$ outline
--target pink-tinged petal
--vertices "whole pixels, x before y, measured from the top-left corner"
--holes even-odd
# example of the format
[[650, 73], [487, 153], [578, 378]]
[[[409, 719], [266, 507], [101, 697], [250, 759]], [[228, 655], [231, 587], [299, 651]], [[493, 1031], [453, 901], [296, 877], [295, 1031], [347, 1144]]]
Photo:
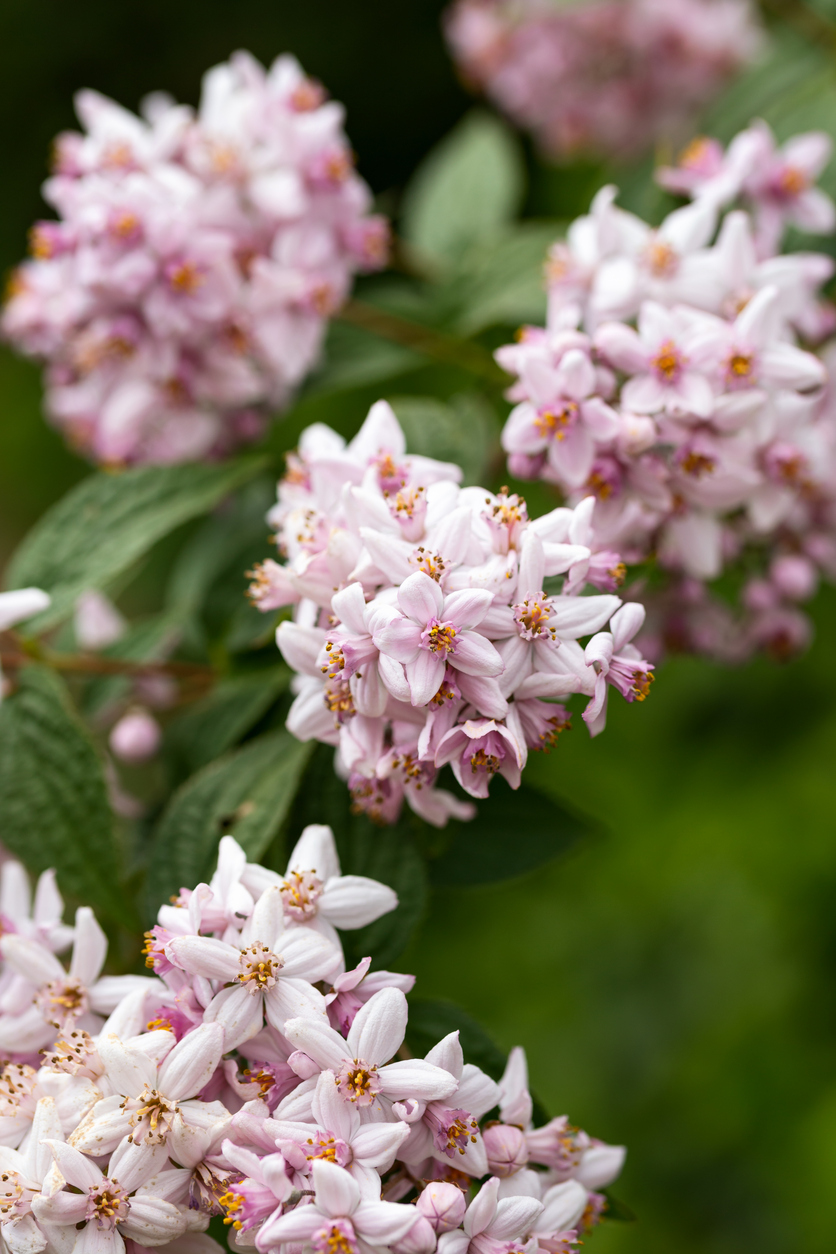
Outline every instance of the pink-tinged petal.
[[124, 1096], [138, 1096], [145, 1086], [155, 1087], [157, 1068], [153, 1059], [137, 1049], [128, 1049], [118, 1037], [111, 1033], [102, 1034], [99, 1039], [98, 1049], [100, 1058], [106, 1069], [108, 1080], [114, 1093]]
[[201, 1091], [212, 1077], [226, 1049], [223, 1026], [216, 1021], [204, 1023], [183, 1037], [168, 1054], [160, 1068], [159, 1077], [159, 1089], [172, 1099], [177, 1100], [189, 1098]]
[[563, 441], [553, 441], [549, 451], [549, 462], [561, 477], [565, 479], [569, 486], [577, 488], [584, 484], [589, 477], [592, 470], [595, 454], [595, 442], [589, 430], [580, 422], [566, 431]]
[[373, 1200], [363, 1200], [352, 1217], [353, 1225], [360, 1236], [373, 1246], [386, 1246], [403, 1239], [420, 1216], [413, 1205]]
[[123, 1096], [117, 1093], [98, 1102], [80, 1123], [70, 1137], [70, 1144], [82, 1153], [98, 1156], [110, 1154], [131, 1131], [130, 1113], [123, 1109], [124, 1101]]
[[32, 1202], [32, 1209], [36, 1219], [44, 1223], [63, 1227], [84, 1222], [88, 1198], [86, 1188], [84, 1193], [70, 1193], [62, 1190], [50, 1196], [37, 1193]]
[[[410, 700], [413, 707], [424, 707], [438, 690], [443, 680], [445, 671], [445, 662], [442, 657], [422, 649], [412, 661], [406, 664], [405, 669], [410, 691]], [[461, 638], [456, 639], [456, 657]]]
[[702, 417], [708, 417], [712, 414], [714, 405], [714, 394], [710, 384], [705, 377], [687, 370], [680, 379], [669, 400], [669, 405], [674, 396], [678, 397], [679, 408], [684, 411]]
[[493, 1176], [482, 1187], [468, 1208], [463, 1223], [464, 1230], [472, 1239], [487, 1230], [496, 1213], [498, 1197], [499, 1179]]
[[78, 1150], [60, 1141], [50, 1141], [50, 1147], [56, 1163], [62, 1175], [68, 1184], [85, 1192], [99, 1184], [103, 1177], [102, 1171], [82, 1153]]
[[457, 1080], [444, 1070], [420, 1059], [412, 1059], [392, 1063], [380, 1068], [381, 1092], [394, 1100], [404, 1100], [410, 1098], [417, 1101], [425, 1102], [446, 1099], [456, 1090]]
[[507, 697], [516, 692], [519, 686], [531, 673], [534, 663], [534, 649], [531, 643], [523, 640], [516, 634], [500, 642], [497, 649], [505, 668], [498, 682], [503, 695]]
[[663, 408], [667, 399], [667, 389], [658, 379], [649, 374], [635, 376], [627, 381], [622, 390], [622, 402], [625, 410], [633, 411], [640, 414], [655, 414]]
[[530, 595], [536, 595], [542, 590], [545, 573], [545, 554], [543, 542], [537, 532], [530, 529], [524, 535], [521, 548], [519, 571], [517, 585], [517, 593], [520, 598]]
[[381, 654], [379, 659], [378, 666], [381, 678], [388, 692], [398, 700], [404, 703], [410, 703], [411, 695], [409, 684], [404, 669], [403, 664], [394, 659]]
[[375, 661], [369, 661], [363, 667], [362, 673], [351, 675], [350, 687], [356, 710], [359, 714], [372, 718], [379, 718], [384, 714], [389, 697], [389, 693], [382, 679], [379, 664]]
[[823, 385], [827, 376], [823, 363], [815, 356], [788, 344], [777, 343], [763, 349], [759, 356], [760, 374], [765, 380], [777, 386], [806, 391]]
[[355, 1017], [348, 1035], [347, 1043], [353, 1057], [361, 1058], [372, 1066], [378, 1066], [393, 1057], [403, 1042], [408, 1014], [406, 998], [398, 988], [387, 987], [374, 994], [360, 1009]]
[[129, 1142], [127, 1138], [114, 1150], [107, 1167], [107, 1174], [109, 1179], [117, 1179], [124, 1190], [129, 1193], [144, 1185], [165, 1166], [168, 1155], [165, 1144], [146, 1145]]
[[516, 635], [516, 630], [513, 609], [508, 606], [493, 605], [480, 624], [480, 634], [489, 639], [495, 641], [502, 640], [512, 634]]
[[582, 716], [589, 729], [591, 737], [595, 737], [603, 730], [605, 726], [609, 687], [606, 680], [604, 671], [596, 677], [594, 696], [586, 707]]
[[543, 1197], [543, 1212], [536, 1224], [539, 1232], [552, 1234], [562, 1232], [574, 1227], [585, 1211], [588, 1199], [586, 1189], [575, 1179], [556, 1184], [546, 1191]]
[[246, 927], [245, 935], [249, 944], [260, 942], [272, 951], [284, 929], [284, 911], [280, 885], [272, 885], [264, 891], [255, 903]]
[[452, 622], [458, 630], [473, 628], [479, 625], [492, 604], [493, 596], [487, 589], [466, 589], [453, 593], [444, 599], [443, 608], [440, 617], [446, 622]]
[[467, 1254], [471, 1239], [468, 1234], [460, 1229], [443, 1233], [439, 1236], [437, 1247], [438, 1254]]
[[413, 572], [408, 559], [412, 547], [397, 536], [385, 534], [366, 527], [360, 529], [361, 538], [373, 562], [393, 583], [398, 584], [407, 578]]
[[440, 616], [443, 600], [443, 596], [440, 586], [420, 570], [405, 580], [398, 592], [398, 603], [404, 614], [423, 626], [432, 618]]
[[[402, 1122], [397, 1123], [367, 1124], [362, 1126], [351, 1139], [351, 1144], [354, 1161], [360, 1160], [363, 1164], [379, 1172], [384, 1172], [391, 1167], [398, 1149], [410, 1133], [410, 1126]], [[347, 1109], [347, 1104], [339, 1098], [342, 1108]]]
[[[130, 1211], [122, 1226], [124, 1236], [142, 1245], [167, 1244], [185, 1232], [187, 1225], [187, 1218], [179, 1208], [172, 1203], [150, 1194], [139, 1192], [131, 1198]], [[87, 1229], [95, 1228], [95, 1224], [88, 1223]]]
[[364, 462], [370, 461], [384, 452], [398, 458], [406, 452], [406, 440], [395, 413], [390, 404], [382, 400], [373, 404], [357, 435], [349, 442], [348, 451], [354, 459]]
[[596, 1190], [604, 1188], [614, 1181], [621, 1171], [626, 1157], [626, 1148], [622, 1146], [599, 1145], [591, 1147], [585, 1151], [580, 1164], [575, 1173], [576, 1180], [587, 1189]]
[[195, 936], [176, 937], [166, 945], [166, 953], [174, 964], [190, 974], [226, 981], [234, 979], [240, 973], [240, 950], [215, 938]]
[[569, 640], [598, 632], [621, 605], [620, 597], [611, 595], [557, 598], [553, 603], [553, 611], [548, 624], [555, 629], [559, 638]]
[[70, 968], [70, 975], [77, 978], [87, 986], [92, 985], [98, 977], [104, 963], [107, 951], [107, 938], [97, 921], [93, 912], [89, 907], [81, 907], [76, 912], [75, 937]]
[[326, 937], [307, 928], [292, 928], [284, 933], [279, 944], [280, 953], [284, 963], [281, 979], [298, 978], [313, 983], [332, 975], [336, 968], [340, 967], [340, 954]]
[[317, 1208], [332, 1218], [350, 1216], [358, 1206], [360, 1195], [358, 1186], [349, 1173], [335, 1163], [322, 1159], [315, 1159], [312, 1166], [312, 1175]]
[[320, 629], [306, 627], [292, 622], [287, 621], [280, 623], [276, 637], [277, 645], [287, 663], [295, 670], [305, 675], [319, 677], [320, 673], [317, 658], [327, 639], [326, 633]]
[[475, 631], [466, 631], [456, 638], [455, 649], [451, 659], [455, 669], [476, 676], [496, 677], [502, 674], [505, 665], [502, 658], [493, 644]]
[[303, 1244], [309, 1240], [317, 1230], [324, 1226], [323, 1215], [316, 1206], [300, 1206], [285, 1214], [269, 1218], [258, 1232], [258, 1250], [269, 1251], [288, 1243]]
[[520, 701], [534, 698], [551, 699], [562, 698], [582, 690], [581, 684], [577, 674], [573, 671], [568, 670], [558, 673], [535, 672], [522, 681], [514, 693], [515, 699]]
[[15, 934], [4, 936], [0, 942], [0, 952], [10, 968], [30, 982], [39, 986], [53, 981], [66, 979], [66, 973], [59, 960], [42, 945], [38, 943]]
[[648, 352], [638, 335], [633, 329], [621, 323], [605, 323], [598, 328], [594, 338], [596, 347], [606, 360], [615, 367], [630, 374], [634, 374], [647, 369]]
[[629, 642], [640, 630], [644, 623], [646, 615], [645, 607], [639, 603], [627, 602], [611, 617], [610, 628], [613, 638], [613, 649], [614, 653], [620, 653], [625, 644]]
[[485, 676], [473, 676], [459, 670], [457, 677], [458, 686], [464, 700], [478, 709], [484, 716], [495, 719], [505, 718], [508, 706], [498, 679]]
[[282, 976], [274, 987], [268, 990], [264, 997], [264, 1009], [268, 1024], [283, 1034], [287, 1021], [300, 1017], [318, 1018], [326, 1016], [326, 1006], [323, 994], [305, 979]]
[[817, 187], [813, 187], [802, 193], [792, 207], [791, 221], [802, 230], [818, 234], [830, 234], [836, 224], [836, 206], [830, 196]]
[[340, 874], [340, 866], [333, 833], [329, 826], [321, 824], [312, 824], [305, 827], [290, 856], [286, 872], [314, 872], [323, 882]]
[[479, 1120], [489, 1110], [498, 1104], [500, 1092], [498, 1084], [473, 1064], [465, 1064], [462, 1070], [456, 1095], [456, 1102]]
[[584, 424], [598, 441], [607, 441], [615, 438], [620, 429], [620, 422], [617, 412], [600, 397], [591, 397], [581, 405], [581, 416]]
[[374, 643], [383, 655], [391, 657], [404, 664], [412, 662], [419, 650], [421, 641], [421, 628], [408, 617], [400, 617], [390, 621], [376, 630], [373, 637]]
[[614, 651], [613, 635], [609, 632], [601, 632], [592, 637], [584, 651], [584, 658], [587, 664], [593, 666], [598, 664], [605, 675], [608, 671]]
[[388, 886], [371, 879], [359, 876], [344, 876], [333, 880], [326, 886], [318, 904], [320, 913], [337, 928], [350, 929], [363, 927], [396, 908], [398, 904], [397, 894]]
[[590, 395], [595, 388], [595, 371], [587, 353], [579, 349], [570, 349], [563, 357], [558, 368], [557, 373], [560, 388], [563, 394], [575, 400], [581, 400]]
[[787, 164], [805, 172], [811, 178], [816, 178], [829, 162], [833, 148], [833, 140], [825, 131], [813, 131], [797, 135], [788, 140], [780, 152]]
[[537, 411], [529, 402], [523, 402], [513, 409], [502, 432], [501, 443], [504, 450], [508, 453], [518, 452], [533, 455], [543, 450], [548, 445], [548, 438], [541, 428], [536, 425]]
[[309, 1018], [297, 1017], [286, 1022], [283, 1034], [291, 1044], [312, 1058], [321, 1067], [338, 1072], [346, 1059], [350, 1057], [349, 1049], [345, 1041], [327, 1022], [317, 1018]]
[[776, 286], [768, 286], [759, 291], [748, 303], [741, 312], [735, 322], [734, 329], [735, 334], [742, 344], [751, 348], [762, 348], [772, 343], [777, 336], [780, 324], [780, 292]]
[[487, 1232], [493, 1239], [501, 1241], [514, 1239], [527, 1232], [535, 1225], [543, 1209], [542, 1203], [535, 1198], [522, 1196], [500, 1198], [497, 1204], [495, 1214], [488, 1227]]
[[219, 1023], [224, 1029], [225, 1048], [228, 1052], [259, 1032], [263, 1024], [263, 1012], [262, 997], [258, 995], [251, 995], [248, 988], [240, 983], [228, 988], [223, 989], [211, 1000], [204, 1013], [204, 1020], [208, 1023]]

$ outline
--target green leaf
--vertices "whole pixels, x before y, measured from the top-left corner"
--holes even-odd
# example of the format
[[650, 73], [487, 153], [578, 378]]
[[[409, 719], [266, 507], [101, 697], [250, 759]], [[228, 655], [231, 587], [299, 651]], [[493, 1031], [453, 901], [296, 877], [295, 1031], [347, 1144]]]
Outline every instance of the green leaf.
[[452, 1002], [409, 997], [409, 1015], [406, 1039], [407, 1045], [414, 1056], [422, 1057], [445, 1036], [458, 1029], [465, 1062], [479, 1067], [497, 1081], [502, 1075], [508, 1058], [476, 1020]]
[[430, 881], [433, 886], [461, 886], [496, 882], [529, 872], [563, 854], [594, 829], [593, 821], [570, 810], [526, 784], [513, 792], [500, 776], [492, 782], [490, 797], [479, 804], [476, 819], [466, 823], [453, 822], [448, 825], [449, 843], [445, 852], [430, 864]]
[[509, 127], [491, 114], [475, 111], [469, 114], [429, 155], [418, 169], [404, 195], [402, 235], [428, 263], [444, 269], [458, 262], [462, 253], [475, 243], [497, 234], [519, 211], [525, 191], [524, 164], [518, 141]]
[[492, 455], [498, 451], [498, 421], [494, 412], [480, 395], [467, 393], [452, 397], [448, 403], [424, 396], [396, 397], [391, 399], [392, 406], [403, 429], [410, 452], [461, 465], [464, 473], [463, 485], [478, 483], [488, 468]]
[[[102, 656], [133, 661], [163, 661], [179, 641], [180, 625], [176, 617], [169, 612], [164, 613], [131, 624], [122, 638], [102, 651]], [[85, 690], [82, 706], [85, 716], [90, 717], [98, 713], [107, 705], [124, 697], [130, 690], [133, 680], [123, 676], [103, 676], [90, 681]]]
[[385, 340], [367, 331], [349, 324], [333, 321], [330, 325], [322, 365], [306, 386], [305, 396], [314, 396], [362, 387], [398, 376], [423, 365], [426, 359], [413, 349]]
[[0, 705], [0, 828], [4, 845], [20, 858], [34, 874], [54, 866], [62, 890], [99, 911], [104, 916], [125, 922], [126, 907], [118, 892], [119, 869], [112, 820], [101, 764], [90, 738], [74, 711], [62, 680], [52, 672], [35, 665], [20, 670], [17, 691]]
[[282, 664], [222, 681], [208, 694], [168, 725], [166, 740], [184, 760], [190, 772], [196, 771], [227, 751], [253, 727], [290, 683], [292, 672]]
[[152, 846], [148, 876], [148, 914], [155, 915], [159, 905], [184, 885], [192, 886], [209, 878], [214, 867], [220, 836], [230, 832], [240, 844], [251, 861], [258, 861], [278, 832], [289, 809], [312, 748], [299, 742], [284, 729], [259, 737], [233, 753], [212, 763], [192, 777], [175, 793], [158, 824]]
[[47, 512], [23, 542], [12, 561], [9, 576], [9, 587], [39, 586], [52, 595], [52, 606], [30, 624], [32, 629], [40, 632], [60, 622], [72, 612], [77, 597], [88, 588], [102, 589], [176, 527], [208, 511], [263, 467], [263, 458], [247, 458], [219, 465], [148, 466], [131, 469], [119, 474], [97, 473], [87, 478]]
[[536, 222], [522, 224], [492, 245], [481, 250], [465, 274], [456, 279], [460, 313], [454, 325], [458, 333], [469, 336], [477, 334], [489, 327], [502, 324], [517, 326], [524, 323], [543, 324], [546, 316], [546, 294], [543, 269], [548, 249], [566, 230], [561, 223]]

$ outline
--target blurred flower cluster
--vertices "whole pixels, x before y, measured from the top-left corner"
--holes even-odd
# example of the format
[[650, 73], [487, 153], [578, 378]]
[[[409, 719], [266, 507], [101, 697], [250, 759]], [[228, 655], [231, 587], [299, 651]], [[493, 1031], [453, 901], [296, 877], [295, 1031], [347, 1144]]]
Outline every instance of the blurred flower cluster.
[[465, 81], [482, 91], [519, 126], [533, 133], [541, 149], [554, 157], [592, 151], [623, 160], [639, 155], [659, 139], [675, 139], [735, 72], [752, 59], [761, 45], [761, 34], [747, 0], [456, 0], [446, 15], [446, 36]]
[[54, 170], [43, 191], [59, 220], [37, 223], [30, 234], [33, 257], [14, 273], [2, 323], [3, 333], [20, 349], [47, 362], [46, 401], [49, 417], [86, 456], [103, 463], [169, 462], [222, 454], [260, 434], [270, 409], [281, 408], [317, 360], [328, 319], [346, 298], [355, 272], [378, 268], [386, 259], [389, 232], [385, 220], [369, 214], [371, 193], [356, 173], [343, 126], [343, 112], [289, 55], [278, 58], [268, 73], [245, 52], [207, 73], [197, 114], [159, 94], [147, 98], [140, 118], [91, 90], [78, 93], [75, 106], [86, 132], [61, 134], [55, 144]]
[[[594, 533], [632, 564], [653, 556], [655, 581], [640, 593], [653, 617], [651, 656], [665, 643], [736, 660], [763, 646], [781, 657], [806, 644], [810, 629], [796, 604], [812, 596], [821, 573], [836, 577], [836, 415], [826, 368], [832, 347], [817, 355], [801, 346], [820, 346], [835, 329], [834, 309], [819, 290], [834, 272], [832, 258], [816, 252], [779, 252], [787, 223], [823, 233], [834, 229], [834, 204], [813, 183], [830, 156], [830, 140], [818, 132], [796, 137], [779, 150], [767, 125], [757, 122], [727, 148], [704, 139], [688, 148], [679, 166], [659, 173], [665, 185], [693, 195], [694, 202], [672, 212], [657, 229], [615, 206], [616, 188], [606, 187], [595, 198], [590, 215], [571, 224], [566, 241], [553, 246], [546, 266], [550, 297], [547, 328], [523, 327], [517, 343], [498, 350], [498, 361], [517, 379], [509, 394], [516, 403], [502, 435], [512, 475], [557, 483], [571, 504], [595, 494]], [[737, 613], [705, 586], [725, 572], [736, 577], [742, 609]]]
[[[294, 620], [280, 623], [276, 640], [286, 660], [299, 674], [287, 727], [297, 736], [337, 746], [337, 771], [346, 777], [356, 806], [384, 823], [396, 821], [404, 800], [428, 822], [442, 827], [450, 816], [472, 817], [473, 807], [434, 787], [439, 769], [449, 762], [460, 785], [473, 797], [485, 797], [496, 772], [518, 788], [529, 750], [548, 748], [570, 721], [561, 699], [579, 691], [590, 698], [585, 716], [593, 733], [604, 728], [608, 685], [615, 685], [629, 701], [646, 698], [653, 672], [629, 642], [644, 620], [640, 605], [623, 606], [614, 592], [625, 572], [618, 553], [598, 545], [591, 523], [594, 496], [532, 520], [520, 495], [461, 486], [460, 468], [406, 453], [404, 435], [390, 406], [378, 401], [350, 444], [322, 424], [307, 429], [279, 487], [279, 502], [269, 516], [285, 565], [269, 560], [257, 568], [250, 595], [263, 611], [294, 604]], [[586, 651], [578, 641], [591, 635]]]
[[[31, 910], [28, 878], [19, 863], [5, 862], [1, 877], [0, 1041], [7, 1060], [0, 1076], [0, 1236], [14, 1254], [94, 1249], [103, 1254], [167, 1246], [176, 1254], [220, 1254], [221, 1246], [205, 1233], [211, 1217], [224, 1215], [237, 1249], [353, 1254], [392, 1250], [392, 1254], [498, 1254], [511, 1248], [569, 1254], [607, 1208], [604, 1189], [620, 1172], [625, 1150], [595, 1140], [560, 1116], [535, 1129], [523, 1052], [515, 1049], [499, 1084], [464, 1059], [457, 1030], [446, 1036], [421, 1060], [404, 1048], [412, 976], [369, 970], [369, 958], [347, 972], [336, 928], [358, 928], [398, 906], [393, 890], [372, 880], [342, 874], [330, 828], [306, 827], [283, 876], [251, 863], [231, 836], [222, 839], [216, 875], [163, 906], [146, 942], [148, 977], [102, 975], [108, 943], [91, 909], [82, 906], [68, 928], [52, 871], [40, 877]], [[72, 945], [69, 969], [56, 957]]]

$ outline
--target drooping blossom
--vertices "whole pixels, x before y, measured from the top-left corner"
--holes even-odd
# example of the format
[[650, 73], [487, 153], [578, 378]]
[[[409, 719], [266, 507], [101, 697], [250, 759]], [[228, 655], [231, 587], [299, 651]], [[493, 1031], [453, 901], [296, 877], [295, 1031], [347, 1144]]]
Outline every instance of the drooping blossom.
[[[575, 222], [547, 259], [548, 326], [527, 328], [496, 357], [515, 380], [507, 395], [515, 404], [501, 437], [512, 475], [548, 480], [577, 508], [590, 492], [596, 499], [592, 521], [600, 550], [620, 553], [628, 564], [648, 563], [648, 586], [636, 582], [631, 593], [647, 607], [647, 627], [634, 645], [645, 615], [640, 605], [625, 606], [587, 647], [584, 660], [596, 670], [596, 696], [584, 716], [593, 732], [603, 726], [609, 685], [631, 700], [644, 700], [654, 673], [649, 660], [667, 647], [689, 649], [737, 662], [759, 648], [785, 658], [807, 645], [811, 629], [797, 606], [813, 594], [820, 578], [836, 575], [836, 428], [829, 370], [836, 313], [820, 290], [833, 273], [833, 261], [821, 252], [778, 252], [786, 225], [825, 232], [836, 222], [834, 204], [813, 182], [829, 155], [831, 141], [820, 133], [797, 137], [779, 150], [766, 124], [756, 123], [724, 149], [710, 141], [661, 175], [666, 185], [695, 198], [653, 227], [617, 207], [614, 187], [596, 195], [589, 215]], [[738, 607], [711, 591], [711, 582], [730, 571], [743, 571]], [[566, 374], [580, 376], [583, 359], [583, 401], [567, 395]], [[609, 424], [585, 423], [579, 442], [583, 409], [593, 405]]]
[[[113, 1254], [166, 1246], [173, 1254], [220, 1254], [221, 1248], [206, 1231], [213, 1215], [231, 1226], [234, 1248], [281, 1254], [291, 1249], [319, 1254], [466, 1254], [496, 1254], [512, 1245], [531, 1254], [570, 1254], [582, 1234], [607, 1211], [604, 1190], [619, 1172], [625, 1151], [593, 1139], [561, 1117], [534, 1128], [524, 1054], [515, 1049], [499, 1084], [464, 1058], [457, 1031], [449, 1033], [421, 1060], [405, 1050], [410, 976], [370, 971], [367, 957], [354, 974], [354, 989], [378, 978], [379, 986], [359, 1004], [348, 1027], [330, 1025], [314, 993], [299, 998], [299, 976], [281, 976], [305, 952], [312, 979], [311, 954], [328, 954], [335, 969], [345, 968], [338, 931], [318, 932], [307, 915], [285, 917], [287, 877], [252, 862], [228, 835], [211, 882], [182, 888], [174, 904], [162, 906], [146, 949], [154, 977], [119, 985], [119, 977], [94, 975], [104, 957], [103, 935], [86, 907], [77, 914], [71, 972], [84, 966], [92, 1003], [109, 980], [112, 1009], [106, 1021], [70, 1014], [38, 1055], [24, 1014], [6, 1018], [8, 1062], [0, 1075], [0, 1236], [12, 1254], [93, 1249]], [[39, 969], [52, 969], [62, 910], [49, 872], [40, 889], [40, 921], [4, 930], [0, 995], [20, 985], [19, 1003], [36, 993]], [[372, 880], [340, 875], [328, 828], [313, 827], [304, 832], [292, 856], [319, 872], [369, 918], [391, 904]], [[278, 1025], [268, 998], [283, 977], [300, 1013]], [[247, 1017], [220, 1011], [218, 998], [238, 987], [255, 1013]], [[5, 863], [2, 891], [28, 884], [19, 864]], [[468, 1207], [461, 1183], [472, 1180], [476, 1195]], [[271, 958], [252, 953], [269, 941]], [[25, 950], [7, 942], [25, 935]], [[498, 1105], [500, 1122], [485, 1119]]]
[[[517, 789], [530, 750], [549, 748], [570, 720], [562, 700], [578, 692], [592, 698], [599, 673], [585, 658], [581, 640], [601, 631], [621, 603], [615, 591], [626, 574], [618, 552], [599, 543], [593, 520], [594, 496], [533, 520], [519, 495], [461, 486], [459, 468], [409, 454], [392, 407], [379, 401], [349, 444], [320, 423], [304, 431], [269, 517], [283, 563], [269, 559], [252, 573], [251, 599], [264, 611], [292, 605], [293, 616], [278, 625], [277, 644], [297, 676], [287, 726], [301, 740], [316, 739], [337, 748], [336, 770], [347, 779], [355, 807], [382, 822], [394, 822], [404, 802], [434, 826], [473, 815], [472, 806], [437, 785], [439, 769], [448, 763], [463, 791], [483, 799], [496, 773]], [[568, 429], [586, 422], [600, 437], [620, 431], [618, 414], [598, 398], [586, 399], [598, 386], [586, 339], [577, 333], [569, 362], [540, 370], [539, 387], [559, 391]], [[557, 404], [531, 408], [523, 422], [560, 437]], [[581, 436], [571, 463], [584, 479], [592, 466], [596, 437], [588, 433]]]
[[246, 52], [207, 72], [197, 112], [156, 94], [145, 101], [141, 118], [93, 91], [79, 92], [75, 105], [84, 132], [59, 135], [54, 168], [43, 195], [59, 217], [33, 226], [30, 258], [14, 272], [2, 323], [3, 332], [21, 351], [46, 363], [46, 411], [70, 442], [91, 459], [103, 463], [172, 462], [222, 454], [261, 435], [270, 413], [283, 407], [317, 361], [328, 319], [346, 299], [356, 272], [376, 269], [386, 261], [386, 220], [370, 214], [371, 192], [356, 173], [343, 126], [343, 109], [288, 56], [279, 57], [267, 72]]
[[656, 140], [676, 138], [731, 77], [757, 54], [762, 42], [751, 4], [744, 0], [456, 0], [446, 14], [445, 29], [451, 50], [466, 84], [484, 92], [514, 123], [532, 132], [541, 148], [551, 156], [564, 157], [591, 150], [624, 160], [646, 151]]

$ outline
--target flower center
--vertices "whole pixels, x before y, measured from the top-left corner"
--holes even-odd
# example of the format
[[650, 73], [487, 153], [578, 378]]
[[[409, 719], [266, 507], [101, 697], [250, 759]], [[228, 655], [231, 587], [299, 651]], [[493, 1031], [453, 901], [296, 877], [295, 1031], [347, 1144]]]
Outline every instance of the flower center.
[[71, 977], [66, 980], [57, 980], [49, 983], [41, 989], [35, 999], [45, 1019], [60, 1029], [86, 1012], [87, 1008], [86, 988], [78, 979]]
[[672, 276], [678, 268], [679, 258], [677, 253], [670, 245], [659, 239], [655, 239], [646, 247], [645, 258], [648, 268], [655, 277], [662, 278], [667, 278]]
[[636, 700], [642, 702], [649, 696], [650, 691], [650, 687], [655, 677], [652, 673], [638, 670], [634, 672], [631, 690]]
[[483, 749], [479, 748], [472, 754], [470, 758], [472, 773], [476, 775], [479, 770], [485, 770], [490, 776], [498, 771], [500, 764], [499, 758]]
[[21, 1106], [24, 1101], [28, 1105], [26, 1099], [30, 1099], [33, 1110], [34, 1102], [32, 1091], [37, 1081], [37, 1074], [34, 1069], [26, 1065], [9, 1063], [5, 1066], [0, 1077], [0, 1116], [15, 1117], [21, 1113]]
[[578, 413], [578, 406], [576, 402], [566, 401], [560, 409], [542, 411], [534, 418], [534, 425], [542, 436], [559, 440], [563, 440], [567, 431], [576, 421]]
[[315, 916], [317, 912], [316, 902], [323, 892], [323, 884], [313, 871], [290, 872], [280, 891], [285, 915], [296, 921], [303, 922]]
[[461, 694], [452, 678], [448, 675], [442, 682], [438, 690], [430, 699], [430, 704], [440, 707], [444, 705], [446, 701], [451, 701], [461, 696]]
[[309, 1150], [306, 1154], [307, 1160], [322, 1159], [332, 1162], [340, 1166], [346, 1166], [351, 1162], [352, 1156], [350, 1148], [345, 1141], [335, 1137], [332, 1133], [326, 1131], [306, 1140]]
[[18, 1172], [8, 1171], [0, 1174], [0, 1218], [4, 1222], [26, 1213], [29, 1208], [27, 1203], [28, 1199], [24, 1199], [24, 1190]]
[[657, 354], [651, 361], [651, 365], [660, 380], [666, 383], [674, 383], [679, 376], [686, 360], [672, 340], [666, 340], [660, 346]]
[[200, 269], [192, 262], [186, 261], [172, 264], [167, 271], [167, 279], [172, 290], [180, 295], [193, 295], [203, 283], [204, 279]]
[[95, 1220], [99, 1229], [112, 1230], [127, 1218], [130, 1207], [130, 1203], [126, 1192], [118, 1185], [118, 1181], [104, 1177], [97, 1185], [89, 1186], [85, 1220]]
[[777, 180], [777, 188], [780, 194], [789, 198], [797, 197], [809, 188], [810, 181], [806, 173], [797, 167], [788, 164], [781, 172]]
[[693, 450], [687, 453], [680, 461], [681, 469], [687, 474], [698, 479], [704, 475], [713, 472], [715, 468], [715, 461], [710, 457]]
[[443, 558], [438, 554], [419, 546], [409, 559], [409, 563], [430, 577], [436, 582], [440, 583], [441, 579], [445, 572], [446, 564]]
[[373, 1103], [375, 1095], [380, 1091], [381, 1085], [379, 1074], [376, 1068], [359, 1059], [345, 1062], [335, 1077], [336, 1086], [344, 1100], [363, 1106], [369, 1106]]
[[320, 1254], [357, 1254], [358, 1246], [353, 1227], [350, 1221], [346, 1219], [335, 1219], [311, 1236], [311, 1246]]
[[558, 643], [556, 637], [556, 630], [547, 626], [552, 613], [552, 608], [543, 591], [541, 591], [535, 594], [531, 594], [521, 603], [514, 606], [514, 618], [518, 625], [519, 633], [523, 640], [531, 641], [536, 639], [549, 640], [554, 643]]
[[726, 373], [728, 381], [733, 384], [738, 384], [753, 381], [755, 363], [753, 355], [737, 351], [731, 354], [727, 360], [726, 367]]
[[334, 715], [336, 725], [340, 725], [352, 717], [356, 712], [348, 680], [332, 679], [326, 684], [323, 695], [325, 703], [330, 712]]
[[440, 653], [445, 656], [455, 651], [456, 638], [457, 632], [453, 623], [440, 621], [436, 619], [430, 619], [421, 636], [422, 646], [429, 651], [436, 654]]
[[284, 964], [282, 958], [276, 955], [261, 942], [257, 942], [242, 951], [240, 959], [241, 970], [236, 979], [248, 988], [251, 994], [255, 995], [274, 986], [277, 981], [279, 972]]
[[126, 1098], [122, 1104], [123, 1109], [130, 1112], [130, 1123], [134, 1130], [128, 1139], [131, 1143], [149, 1145], [164, 1144], [175, 1118], [180, 1112], [176, 1102], [170, 1102], [157, 1090], [146, 1086], [137, 1098]]
[[96, 1046], [88, 1033], [82, 1030], [75, 1030], [68, 1034], [67, 1040], [58, 1040], [50, 1053], [44, 1053], [44, 1065], [53, 1070], [72, 1075], [76, 1075], [82, 1072], [87, 1075], [91, 1074], [91, 1064], [98, 1064], [98, 1052]]
[[454, 1158], [456, 1154], [464, 1155], [469, 1143], [475, 1143], [478, 1124], [466, 1110], [431, 1106], [426, 1113], [426, 1120], [433, 1134], [435, 1146], [449, 1158]]

